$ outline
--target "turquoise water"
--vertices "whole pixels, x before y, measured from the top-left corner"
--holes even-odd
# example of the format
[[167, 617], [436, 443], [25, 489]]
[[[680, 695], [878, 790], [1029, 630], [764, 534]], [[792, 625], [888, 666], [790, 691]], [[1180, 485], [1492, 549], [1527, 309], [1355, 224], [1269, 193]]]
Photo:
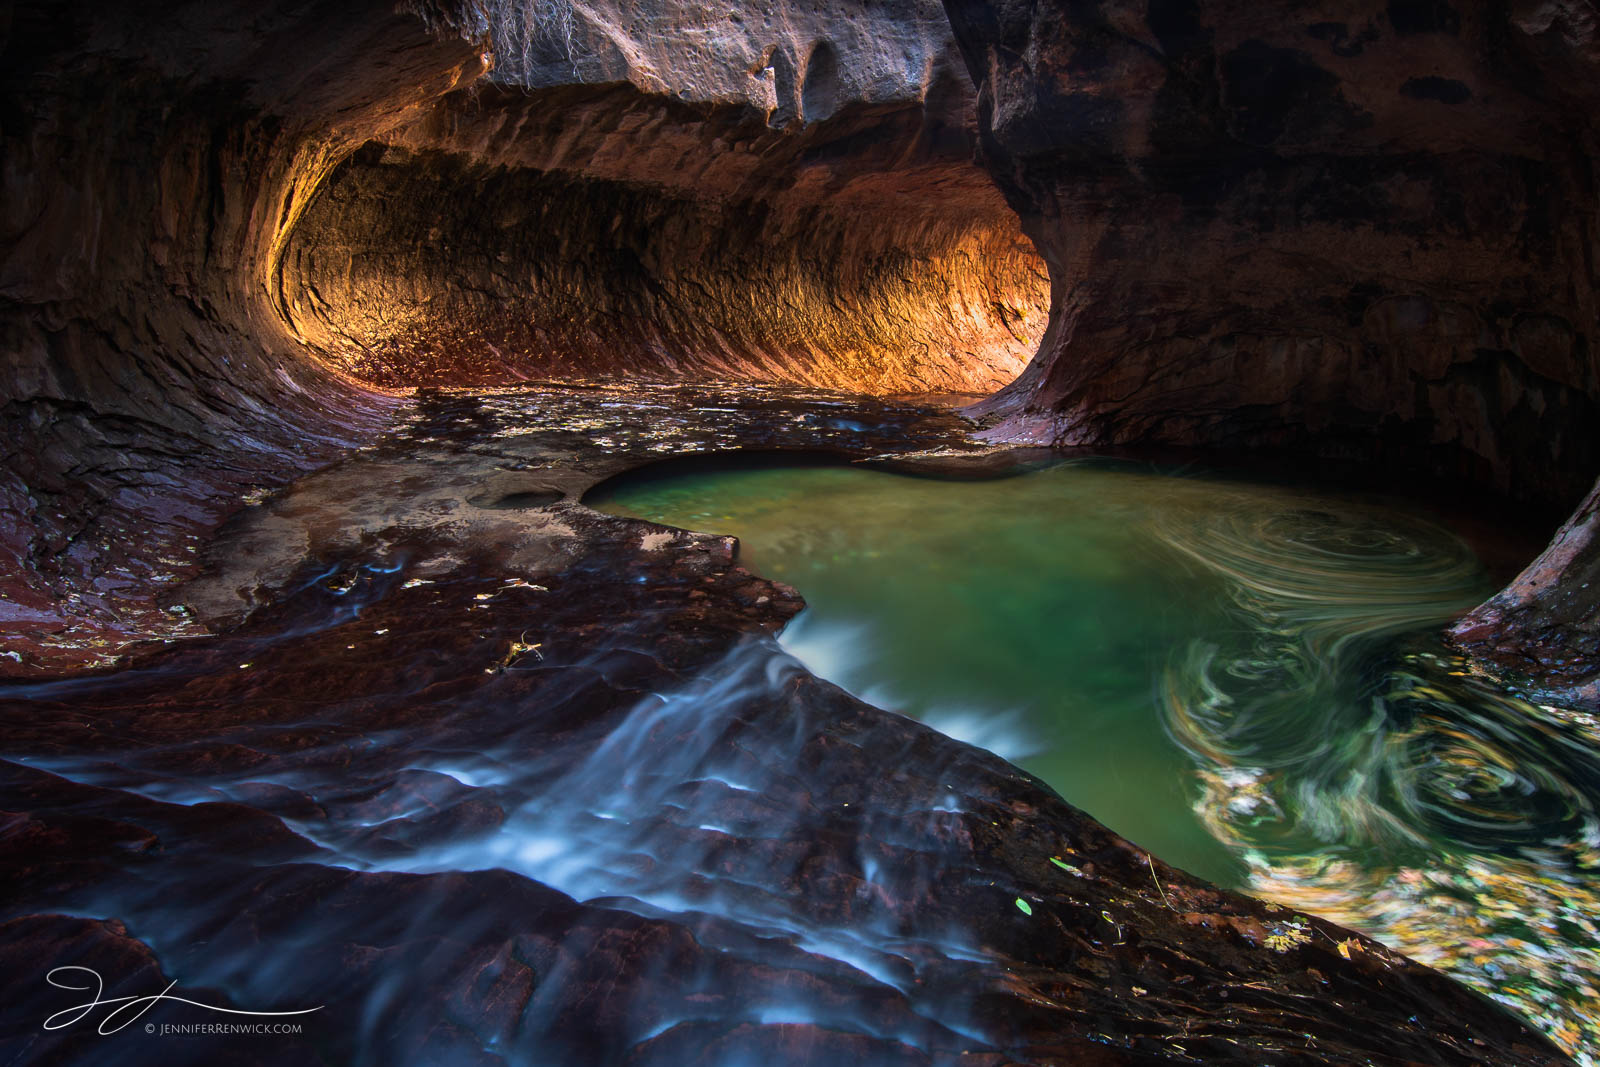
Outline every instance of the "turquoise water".
[[799, 588], [809, 607], [784, 635], [784, 644], [813, 670], [864, 697], [1006, 756], [1134, 843], [1202, 877], [1342, 921], [1467, 981], [1538, 1023], [1588, 1064], [1583, 1045], [1600, 1042], [1600, 877], [1600, 727], [1579, 714], [1527, 704], [1454, 658], [1431, 635], [1494, 588], [1468, 544], [1420, 510], [1391, 501], [1092, 460], [1061, 463], [1002, 480], [951, 483], [838, 465], [642, 472], [603, 486], [587, 501], [602, 510], [739, 538], [744, 565]]
[[597, 501], [602, 507], [681, 527], [737, 535], [746, 567], [799, 588], [809, 608], [785, 636], [785, 645], [813, 670], [879, 705], [914, 716], [1013, 759], [1121, 833], [1184, 868], [1236, 886], [1243, 875], [1238, 864], [1207, 832], [1189, 806], [1188, 759], [1154, 714], [1155, 684], [1171, 650], [1193, 634], [1223, 624], [1221, 583], [1146, 533], [1140, 487], [1171, 482], [1146, 475], [1108, 476], [1056, 469], [997, 482], [946, 483], [833, 466], [739, 471], [638, 484]]

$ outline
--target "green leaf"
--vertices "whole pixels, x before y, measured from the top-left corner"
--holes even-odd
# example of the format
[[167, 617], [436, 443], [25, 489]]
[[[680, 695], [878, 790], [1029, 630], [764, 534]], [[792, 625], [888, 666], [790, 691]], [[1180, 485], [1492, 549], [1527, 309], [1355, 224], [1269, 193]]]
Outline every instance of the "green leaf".
[[1026, 901], [1019, 897], [1015, 901], [1016, 907], [1026, 915], [1031, 916], [1033, 912], [1031, 906]]

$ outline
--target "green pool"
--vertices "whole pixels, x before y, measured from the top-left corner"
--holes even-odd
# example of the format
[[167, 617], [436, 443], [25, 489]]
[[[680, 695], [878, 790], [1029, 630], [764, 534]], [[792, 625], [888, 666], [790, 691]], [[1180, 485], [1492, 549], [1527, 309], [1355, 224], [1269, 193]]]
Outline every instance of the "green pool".
[[878, 705], [897, 710], [1008, 757], [1130, 840], [1203, 877], [1352, 925], [1468, 981], [1537, 1022], [1586, 1062], [1583, 1046], [1600, 1044], [1600, 896], [1594, 874], [1600, 870], [1600, 728], [1580, 714], [1528, 704], [1453, 658], [1431, 635], [1441, 624], [1494, 589], [1468, 544], [1420, 509], [1390, 501], [1216, 476], [1187, 475], [1119, 461], [1075, 460], [992, 481], [940, 481], [834, 464], [646, 470], [602, 486], [587, 502], [602, 510], [739, 538], [747, 567], [798, 587], [809, 604], [783, 641], [811, 669]]

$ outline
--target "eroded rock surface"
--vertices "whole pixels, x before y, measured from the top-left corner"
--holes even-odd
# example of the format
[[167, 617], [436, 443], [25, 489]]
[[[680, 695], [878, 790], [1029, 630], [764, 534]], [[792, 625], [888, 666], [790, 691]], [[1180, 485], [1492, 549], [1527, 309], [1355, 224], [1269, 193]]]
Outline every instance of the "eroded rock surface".
[[1557, 533], [1548, 548], [1500, 593], [1458, 621], [1449, 634], [1459, 646], [1516, 677], [1526, 679], [1544, 699], [1589, 708], [1600, 706], [1600, 489], [1590, 494]]
[[498, 62], [489, 82], [446, 97], [416, 121], [386, 132], [333, 173], [294, 233], [278, 284], [294, 329], [335, 364], [378, 384], [502, 384], [534, 377], [625, 373], [656, 378], [740, 378], [887, 393], [936, 389], [989, 393], [1013, 379], [1032, 354], [1045, 322], [1045, 270], [990, 180], [973, 162], [973, 93], [938, 5], [904, 0], [862, 12], [831, 4], [782, 4], [728, 15], [692, 5], [502, 5], [491, 27]]
[[189, 633], [188, 623], [151, 610], [152, 592], [187, 575], [209, 530], [248, 498], [371, 438], [397, 406], [374, 386], [522, 381], [545, 376], [734, 377], [876, 391], [991, 391], [1022, 368], [1045, 321], [1043, 269], [993, 185], [972, 162], [973, 96], [938, 5], [906, 0], [858, 14], [841, 5], [782, 5], [725, 19], [684, 3], [625, 10], [595, 3], [191, 4], [159, 20], [103, 0], [18, 4], [2, 28], [5, 159], [0, 287], [4, 435], [0, 503], [14, 519], [0, 533], [0, 615], [16, 637], [0, 673], [108, 664], [141, 636]]
[[989, 404], [1000, 435], [1075, 443], [1151, 441], [1362, 458], [1500, 490], [1527, 500], [1573, 501], [1591, 484], [1596, 470], [1596, 237], [1593, 113], [1546, 51], [1564, 49], [1554, 29], [1538, 37], [1499, 10], [1445, 3], [1330, 3], [1248, 11], [1226, 3], [1036, 3], [950, 1], [947, 6], [980, 91], [984, 158], [1050, 263], [1054, 286], [1052, 332], [1026, 376]]
[[[757, 1056], [798, 1064], [1198, 1063], [1555, 1064], [1565, 1060], [1497, 1007], [1349, 930], [1203, 885], [1110, 833], [1003, 760], [861, 702], [808, 674], [767, 636], [802, 606], [794, 591], [738, 568], [732, 540], [601, 515], [565, 499], [516, 508], [518, 494], [566, 491], [613, 468], [615, 450], [803, 444], [863, 455], [884, 443], [966, 453], [954, 421], [921, 408], [856, 407], [822, 395], [699, 398], [702, 407], [738, 408], [705, 423], [673, 419], [664, 393], [604, 389], [429, 397], [403, 431], [242, 516], [227, 539], [266, 598], [228, 635], [143, 657], [126, 672], [0, 687], [9, 728], [0, 772], [6, 1005], [0, 1048], [34, 1061], [170, 1063], [175, 1037], [37, 1025], [75, 1000], [43, 979], [57, 965], [99, 969], [117, 997], [178, 981], [174, 996], [248, 1011], [319, 1007], [299, 1032], [244, 1048], [258, 1062], [342, 1062], [361, 1054], [393, 1062], [710, 1064]], [[238, 1039], [199, 1034], [182, 1046], [187, 1056], [232, 1058]], [[252, 529], [299, 527], [258, 552]], [[292, 575], [279, 567], [286, 542], [304, 548]]]
[[[1564, 509], [1583, 496], [1599, 470], [1596, 267], [1596, 21], [1585, 5], [1525, 3], [1502, 8], [1401, 0], [1244, 9], [1224, 3], [1079, 3], [948, 0], [946, 5], [980, 93], [983, 157], [1050, 265], [1053, 289], [1050, 331], [1026, 374], [982, 407], [999, 439], [1092, 444], [1157, 442], [1354, 460]], [[1539, 564], [1457, 630], [1473, 650], [1570, 693], [1593, 676], [1596, 596], [1571, 558], [1592, 555], [1592, 525], [1580, 510]]]
[[[938, 390], [986, 394], [1010, 381], [1023, 367], [1045, 322], [1043, 269], [984, 176], [965, 162], [915, 157], [930, 149], [921, 117], [912, 111], [842, 118], [818, 134], [773, 131], [747, 113], [702, 113], [610, 88], [598, 93], [502, 96], [533, 146], [560, 146], [568, 158], [552, 169], [488, 164], [470, 154], [371, 146], [340, 167], [296, 231], [284, 267], [291, 319], [305, 337], [351, 374], [382, 385], [495, 385], [540, 378], [616, 375], [659, 380], [747, 379], [886, 393]], [[614, 169], [574, 156], [612, 152], [620, 140], [631, 164], [614, 179], [584, 169]], [[695, 187], [675, 187], [655, 175], [693, 178]]]
[[[1546, 1044], [1458, 987], [1336, 927], [1208, 889], [1115, 838], [1000, 761], [853, 700], [794, 667], [764, 636], [800, 607], [794, 592], [738, 569], [727, 540], [593, 516], [569, 497], [605, 467], [603, 424], [546, 434], [481, 400], [427, 400], [401, 433], [239, 517], [205, 584], [157, 595], [198, 570], [203, 540], [231, 510], [378, 435], [400, 405], [373, 384], [504, 380], [548, 373], [755, 378], [874, 390], [990, 388], [1024, 360], [1039, 324], [1036, 268], [1003, 205], [969, 161], [968, 96], [929, 4], [795, 5], [698, 37], [689, 5], [662, 6], [663, 23], [585, 3], [539, 5], [555, 22], [510, 26], [505, 3], [185, 3], [158, 18], [101, 0], [14, 4], [3, 22], [0, 331], [5, 424], [0, 569], [10, 682], [3, 782], [5, 1048], [24, 1060], [170, 1062], [173, 1047], [40, 1026], [62, 1004], [40, 978], [55, 964], [103, 968], [116, 996], [165, 987], [244, 1009], [324, 1004], [330, 1028], [244, 1052], [265, 1062], [345, 1061], [362, 1048], [391, 1059], [632, 1061], [1139, 1062], [1247, 1057], [1268, 1062], [1560, 1062]], [[1281, 169], [1275, 159], [1361, 124], [1285, 41], [1205, 43], [1186, 7], [1136, 12], [1179, 61], [1174, 122], [1128, 122], [1066, 92], [1073, 147], [1007, 179], [1052, 262], [1059, 327], [1016, 397], [1078, 381], [1058, 357], [1068, 335], [1219, 336], [1215, 370], [1182, 377], [1170, 439], [1250, 445], [1328, 441], [1376, 416], [1394, 455], [1555, 493], [1588, 454], [1569, 426], [1587, 412], [1585, 290], [1546, 284], [1573, 261], [1586, 124], [1557, 137], [1510, 102], [1469, 132], [1373, 178], [1400, 208], [1399, 234], [1345, 226], [1335, 207], [1370, 142]], [[1204, 255], [1184, 274], [1130, 217], [1186, 220], [1177, 238], [1230, 248], [1229, 212], [1259, 215], [1245, 236], [1293, 230], [1309, 166], [1312, 220], [1342, 269], [1401, 248], [1430, 266], [1338, 303], [1356, 336], [1422, 354], [1429, 378], [1392, 375], [1349, 396], [1281, 369], [1323, 365], [1274, 328], [1295, 261]], [[1043, 174], [1111, 173], [1126, 161], [1178, 189], [1157, 211], [1106, 181], [1059, 199], [1115, 207], [1124, 223], [1047, 233]], [[1491, 185], [1450, 217], [1520, 226], [1515, 240], [1423, 244], [1407, 214], [1444, 179], [1431, 151]], [[1032, 160], [1028, 115], [1057, 113], [1049, 48], [974, 66], [1011, 77], [991, 146]], [[1448, 47], [1397, 84], [1400, 141], [1435, 109], [1498, 97], [1498, 81], [1460, 73]], [[1158, 416], [1138, 365], [1102, 357], [1082, 412], [1143, 433]], [[1518, 13], [1536, 68], [1585, 62], [1581, 17], [1561, 6]], [[1169, 331], [1162, 308], [1187, 308], [1192, 273], [1270, 323], [1224, 333], [1203, 316]], [[784, 439], [867, 452], [815, 397]], [[1154, 319], [1095, 326], [1073, 278]], [[1021, 44], [1032, 29], [999, 5], [957, 27]], [[1419, 28], [1409, 49], [1455, 40], [1481, 59], [1482, 24]], [[904, 437], [970, 454], [923, 412], [886, 423]], [[1119, 46], [1067, 62], [1068, 83], [1142, 59]], [[197, 635], [255, 610], [239, 630], [155, 653], [137, 641]], [[1368, 30], [1330, 25], [1309, 37], [1357, 57]], [[1544, 223], [1527, 194], [1550, 176], [1566, 203]], [[1156, 153], [1103, 147], [1123, 136], [1178, 147], [1166, 178]], [[1206, 171], [1217, 128], [1249, 149]], [[1149, 285], [1112, 268], [1141, 258], [1155, 264]], [[1550, 441], [1527, 432], [1529, 410], [1560, 424]], [[1477, 314], [1490, 340], [1458, 359]], [[1316, 328], [1339, 317], [1310, 285]], [[185, 1051], [217, 1059], [225, 1045], [202, 1038]], [[1506, 418], [1473, 421], [1474, 397]], [[132, 654], [131, 670], [84, 674]]]
[[12, 4], [0, 33], [5, 168], [0, 176], [0, 414], [5, 430], [0, 440], [0, 620], [9, 636], [2, 672], [108, 663], [136, 635], [185, 632], [185, 623], [151, 610], [155, 590], [193, 571], [202, 538], [252, 489], [284, 481], [377, 432], [395, 407], [392, 399], [349, 385], [314, 360], [285, 327], [266, 286], [287, 236], [314, 189], [343, 155], [417, 106], [481, 74], [480, 51], [450, 29], [446, 12], [428, 9], [442, 35], [430, 35], [415, 10], [398, 14], [389, 3], [187, 4], [160, 21], [125, 5], [83, 2]]

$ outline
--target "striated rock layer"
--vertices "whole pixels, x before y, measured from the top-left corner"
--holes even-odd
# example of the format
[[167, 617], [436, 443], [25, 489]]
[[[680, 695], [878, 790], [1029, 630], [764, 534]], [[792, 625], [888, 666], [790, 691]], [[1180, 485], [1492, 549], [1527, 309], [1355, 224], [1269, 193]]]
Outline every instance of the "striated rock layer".
[[[155, 609], [153, 591], [188, 574], [207, 532], [242, 499], [369, 438], [397, 406], [379, 387], [587, 374], [757, 378], [879, 391], [991, 391], [1021, 369], [1045, 320], [1043, 271], [1003, 202], [970, 159], [971, 94], [939, 7], [927, 0], [890, 5], [863, 24], [832, 7], [799, 5], [728, 25], [683, 6], [628, 17], [588, 5], [487, 3], [188, 3], [158, 21], [104, 0], [17, 4], [0, 29], [5, 164], [0, 209], [1, 458], [0, 619], [13, 635], [0, 674], [110, 663], [136, 639], [193, 633], [190, 622]], [[483, 78], [501, 60], [501, 82]]]
[[[948, 0], [946, 6], [979, 91], [983, 158], [1050, 265], [1053, 292], [1050, 331], [1029, 371], [981, 408], [999, 439], [1078, 444], [1161, 443], [1334, 458], [1427, 474], [1533, 503], [1571, 507], [1600, 470], [1597, 276], [1596, 102], [1600, 95], [1594, 16], [1581, 4], [1488, 6], [1402, 0], [1253, 6], [1201, 0], [1150, 3]], [[1542, 643], [1591, 644], [1597, 598], [1574, 583], [1554, 602], [1519, 615], [1502, 604], [1480, 619], [1538, 673]], [[1565, 554], [1590, 526], [1581, 522], [1564, 536]]]
[[941, 7], [930, 0], [901, 0], [863, 12], [851, 4], [788, 2], [726, 13], [679, 0], [642, 5], [494, 3], [488, 12], [496, 66], [489, 78], [379, 137], [331, 176], [293, 235], [278, 281], [284, 313], [298, 334], [334, 364], [377, 384], [497, 384], [535, 377], [623, 373], [658, 378], [723, 377], [819, 385], [875, 393], [941, 391], [989, 393], [1012, 380], [1032, 355], [1047, 318], [1047, 273], [1003, 199], [974, 160], [975, 99]]
[[381, 384], [497, 384], [535, 377], [624, 373], [661, 379], [717, 377], [801, 383], [876, 393], [929, 391], [989, 393], [1013, 379], [1031, 355], [1046, 318], [1044, 268], [987, 177], [970, 162], [962, 94], [934, 87], [928, 104], [854, 105], [821, 125], [775, 129], [749, 105], [695, 106], [617, 86], [522, 91], [493, 87], [449, 98], [418, 124], [364, 148], [334, 173], [293, 234], [281, 271], [288, 320], [319, 352], [354, 375]]
[[309, 357], [273, 308], [269, 284], [289, 233], [313, 192], [342, 156], [419, 105], [480, 75], [480, 51], [456, 35], [430, 36], [416, 13], [396, 13], [392, 4], [328, 2], [277, 8], [250, 3], [185, 4], [160, 23], [124, 5], [82, 2], [13, 4], [4, 27], [0, 71], [5, 165], [0, 175], [0, 397], [4, 434], [0, 441], [0, 621], [9, 637], [0, 672], [110, 662], [133, 635], [184, 632], [186, 623], [155, 610], [153, 591], [191, 571], [204, 535], [252, 487], [278, 482], [350, 447], [383, 425], [395, 402], [351, 385]]

